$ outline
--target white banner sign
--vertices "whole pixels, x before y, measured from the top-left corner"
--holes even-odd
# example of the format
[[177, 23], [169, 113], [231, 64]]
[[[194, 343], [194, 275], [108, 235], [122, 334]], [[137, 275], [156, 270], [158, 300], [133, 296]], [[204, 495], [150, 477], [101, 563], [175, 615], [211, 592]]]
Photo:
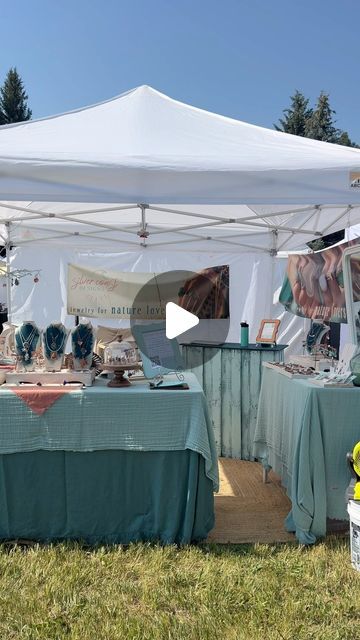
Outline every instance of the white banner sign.
[[78, 265], [68, 264], [67, 309], [69, 314], [96, 318], [125, 319], [165, 319], [166, 303], [173, 302], [202, 319], [220, 319], [229, 317], [229, 269], [227, 265], [207, 268], [197, 273], [186, 271], [173, 271], [165, 273], [147, 273], [119, 272], [104, 270], [94, 270]]

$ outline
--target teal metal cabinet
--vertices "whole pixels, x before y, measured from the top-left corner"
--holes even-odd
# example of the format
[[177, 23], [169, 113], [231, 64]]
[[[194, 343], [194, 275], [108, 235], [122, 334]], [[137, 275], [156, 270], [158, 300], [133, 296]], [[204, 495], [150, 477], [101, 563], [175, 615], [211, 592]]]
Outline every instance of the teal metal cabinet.
[[222, 345], [197, 344], [182, 345], [182, 351], [186, 369], [191, 371], [195, 374], [203, 388], [208, 404], [211, 419], [214, 430], [217, 451], [218, 455], [225, 457], [252, 460], [252, 446], [255, 429], [262, 374], [262, 361], [283, 361], [284, 350], [287, 345], [277, 345], [273, 347], [262, 347], [251, 343], [247, 348], [235, 343], [226, 343]]

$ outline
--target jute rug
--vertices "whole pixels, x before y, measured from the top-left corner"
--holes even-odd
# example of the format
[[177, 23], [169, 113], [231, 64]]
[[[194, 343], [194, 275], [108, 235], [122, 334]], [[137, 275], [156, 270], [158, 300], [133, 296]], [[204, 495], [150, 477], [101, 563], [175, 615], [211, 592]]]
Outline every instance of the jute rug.
[[208, 541], [223, 543], [271, 543], [292, 541], [296, 542], [295, 536], [286, 532], [284, 526], [284, 520], [291, 508], [291, 504], [280, 484], [280, 480], [273, 472], [269, 472], [269, 482], [264, 484], [262, 480], [262, 467], [258, 463], [232, 459], [221, 458], [219, 462], [220, 482], [220, 492], [215, 495], [215, 527], [209, 534]]

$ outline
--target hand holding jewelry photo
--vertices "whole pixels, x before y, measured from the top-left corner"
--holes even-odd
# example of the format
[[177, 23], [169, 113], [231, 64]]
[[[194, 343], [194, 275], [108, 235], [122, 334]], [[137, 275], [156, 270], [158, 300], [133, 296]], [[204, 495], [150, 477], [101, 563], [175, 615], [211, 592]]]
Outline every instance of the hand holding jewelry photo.
[[52, 323], [44, 330], [42, 339], [43, 345], [43, 350], [45, 362], [45, 371], [60, 371], [62, 367], [63, 363], [66, 344], [69, 332], [62, 323]]
[[35, 367], [35, 356], [39, 348], [40, 344], [41, 331], [37, 327], [35, 323], [31, 321], [24, 321], [15, 331], [15, 350], [17, 358], [17, 371], [33, 371]]
[[91, 369], [93, 349], [95, 341], [95, 330], [90, 322], [85, 324], [81, 323], [71, 331], [71, 337], [73, 360], [73, 368], [77, 371]]

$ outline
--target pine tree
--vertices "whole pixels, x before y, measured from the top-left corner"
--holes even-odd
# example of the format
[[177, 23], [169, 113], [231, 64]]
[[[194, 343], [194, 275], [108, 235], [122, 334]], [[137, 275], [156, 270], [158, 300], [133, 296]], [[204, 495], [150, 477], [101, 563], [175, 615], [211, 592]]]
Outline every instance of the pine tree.
[[330, 106], [329, 99], [329, 95], [321, 92], [317, 102], [316, 108], [313, 111], [306, 123], [305, 132], [306, 137], [317, 140], [335, 143], [337, 142], [342, 134], [340, 130], [336, 128], [334, 119], [335, 111]]
[[312, 109], [308, 107], [309, 102], [300, 91], [296, 91], [295, 93], [291, 98], [291, 106], [283, 111], [285, 117], [279, 119], [279, 126], [274, 124], [275, 130], [300, 136], [306, 136], [306, 129], [307, 123], [312, 114]]
[[0, 89], [0, 125], [29, 120], [32, 116], [32, 112], [27, 105], [28, 96], [25, 90], [24, 85], [15, 67], [9, 70], [3, 85]]
[[353, 142], [352, 142], [347, 131], [343, 131], [338, 138], [337, 143], [337, 144], [345, 146], [353, 147], [357, 148], [360, 146]]
[[330, 107], [329, 95], [323, 92], [319, 95], [315, 109], [309, 107], [309, 101], [301, 92], [297, 91], [291, 98], [291, 106], [283, 111], [285, 117], [279, 120], [279, 126], [274, 125], [275, 130], [318, 140], [339, 144], [344, 146], [359, 147], [356, 143], [352, 142], [347, 132], [336, 128], [334, 117], [336, 112]]

